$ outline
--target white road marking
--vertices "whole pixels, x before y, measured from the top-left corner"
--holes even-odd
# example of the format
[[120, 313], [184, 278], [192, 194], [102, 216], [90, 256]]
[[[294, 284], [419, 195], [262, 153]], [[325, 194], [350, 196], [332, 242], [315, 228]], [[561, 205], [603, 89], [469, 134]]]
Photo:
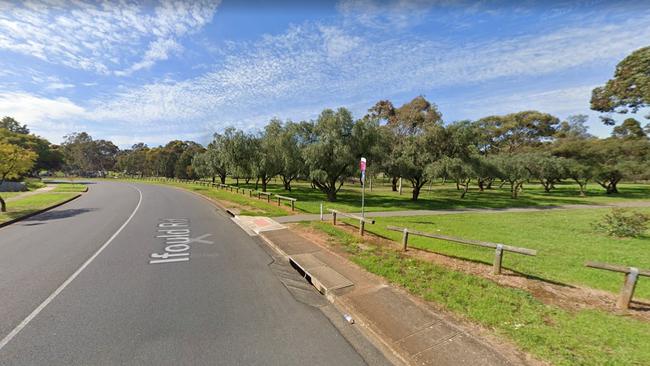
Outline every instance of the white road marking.
[[139, 192], [139, 200], [137, 205], [129, 217], [111, 237], [85, 262], [67, 279], [51, 294], [17, 326], [6, 336], [0, 341], [0, 351], [24, 328], [51, 302], [55, 299], [57, 295], [63, 291], [92, 261], [108, 246], [127, 225], [138, 211], [142, 201], [142, 193], [136, 186], [131, 186]]

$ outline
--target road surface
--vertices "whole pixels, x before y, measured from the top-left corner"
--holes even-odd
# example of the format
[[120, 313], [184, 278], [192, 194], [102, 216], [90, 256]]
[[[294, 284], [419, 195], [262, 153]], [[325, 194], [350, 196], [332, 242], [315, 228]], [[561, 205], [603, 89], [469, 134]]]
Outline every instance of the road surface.
[[273, 260], [254, 239], [248, 236], [214, 206], [192, 193], [168, 187], [114, 182], [95, 182], [84, 196], [68, 204], [0, 230], [0, 365], [7, 365], [309, 365], [362, 365], [365, 361], [320, 309], [297, 300], [269, 266]]

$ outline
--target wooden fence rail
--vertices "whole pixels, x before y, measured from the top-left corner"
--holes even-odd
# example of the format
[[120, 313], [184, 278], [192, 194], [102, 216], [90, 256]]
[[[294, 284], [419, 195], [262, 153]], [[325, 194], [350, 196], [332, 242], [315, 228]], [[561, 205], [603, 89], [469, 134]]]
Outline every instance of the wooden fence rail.
[[262, 199], [261, 198], [262, 195], [266, 196], [268, 202], [270, 203], [270, 200], [272, 193], [259, 191], [257, 193], [258, 199]]
[[281, 200], [285, 200], [290, 201], [292, 211], [295, 211], [295, 203], [297, 200], [297, 199], [289, 197], [278, 195], [276, 193], [275, 197], [277, 198], [277, 203], [279, 207], [281, 203]]
[[374, 224], [376, 220], [372, 219], [366, 218], [356, 215], [339, 211], [334, 209], [327, 209], [332, 213], [333, 225], [336, 225], [337, 215], [343, 216], [354, 219], [359, 220], [359, 235], [363, 237], [365, 230], [365, 223]]
[[586, 267], [617, 272], [626, 274], [623, 286], [617, 302], [617, 308], [625, 310], [628, 309], [633, 297], [639, 275], [640, 276], [650, 277], [650, 270], [645, 270], [634, 267], [629, 267], [589, 261], [585, 263]]
[[388, 225], [386, 229], [403, 233], [402, 241], [403, 249], [406, 252], [408, 245], [408, 241], [409, 235], [414, 235], [459, 243], [463, 244], [472, 245], [488, 248], [495, 249], [495, 255], [493, 265], [493, 274], [501, 274], [503, 255], [504, 251], [531, 256], [537, 256], [537, 251], [536, 250], [506, 245], [498, 243], [485, 242], [481, 241], [460, 238], [437, 234], [428, 233], [406, 228], [392, 226]]

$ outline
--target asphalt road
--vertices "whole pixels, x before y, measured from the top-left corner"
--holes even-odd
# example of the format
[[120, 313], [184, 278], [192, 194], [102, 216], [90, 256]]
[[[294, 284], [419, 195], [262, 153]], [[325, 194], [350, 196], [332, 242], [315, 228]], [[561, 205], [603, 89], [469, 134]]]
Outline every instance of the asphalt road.
[[273, 259], [259, 245], [216, 208], [195, 194], [167, 187], [110, 182], [93, 183], [89, 192], [75, 201], [0, 230], [0, 353], [0, 365], [204, 365], [363, 365], [365, 361], [319, 309], [299, 301], [289, 292], [269, 266]]

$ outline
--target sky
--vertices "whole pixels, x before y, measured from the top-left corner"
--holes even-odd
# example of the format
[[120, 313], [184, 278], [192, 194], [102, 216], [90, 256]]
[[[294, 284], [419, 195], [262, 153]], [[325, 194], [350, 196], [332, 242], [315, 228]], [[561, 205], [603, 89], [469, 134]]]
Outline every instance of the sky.
[[12, 116], [55, 144], [68, 133], [86, 131], [97, 139], [110, 139], [122, 148], [140, 142], [155, 146], [176, 139], [208, 143], [213, 133], [232, 126], [254, 133], [274, 117], [296, 121], [314, 119], [325, 108], [347, 107], [360, 119], [377, 100], [388, 99], [398, 106], [421, 94], [438, 106], [446, 122], [535, 109], [564, 119], [573, 114], [589, 114], [590, 133], [606, 137], [611, 131], [588, 106], [592, 89], [612, 78], [616, 64], [635, 49], [650, 45], [650, 4], [645, 1], [404, 1], [345, 0], [337, 1], [264, 1], [230, 0], [160, 1], [14, 1], [0, 0], [0, 116]]

